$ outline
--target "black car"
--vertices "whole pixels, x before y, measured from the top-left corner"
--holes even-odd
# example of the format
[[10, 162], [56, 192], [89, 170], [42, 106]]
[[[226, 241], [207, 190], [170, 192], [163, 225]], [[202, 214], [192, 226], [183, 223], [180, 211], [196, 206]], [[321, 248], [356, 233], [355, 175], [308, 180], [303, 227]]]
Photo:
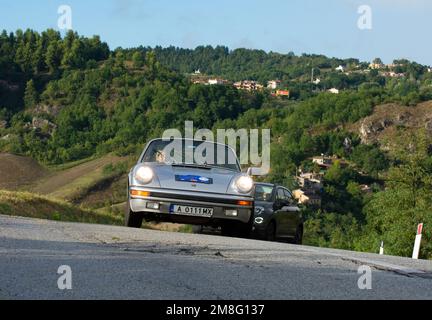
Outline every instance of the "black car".
[[292, 194], [287, 188], [273, 184], [257, 183], [255, 193], [255, 203], [254, 234], [258, 237], [270, 241], [279, 240], [283, 240], [298, 244], [302, 244], [303, 232], [303, 222], [300, 210], [295, 201]]

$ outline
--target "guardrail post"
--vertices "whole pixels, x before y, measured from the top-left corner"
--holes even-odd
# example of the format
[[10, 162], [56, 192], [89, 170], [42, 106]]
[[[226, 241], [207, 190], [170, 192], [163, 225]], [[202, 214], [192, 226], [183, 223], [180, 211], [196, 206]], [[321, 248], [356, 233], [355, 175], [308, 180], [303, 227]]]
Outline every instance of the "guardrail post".
[[417, 235], [416, 235], [414, 247], [412, 259], [418, 259], [419, 255], [421, 242], [422, 236], [423, 223], [420, 223], [417, 228]]

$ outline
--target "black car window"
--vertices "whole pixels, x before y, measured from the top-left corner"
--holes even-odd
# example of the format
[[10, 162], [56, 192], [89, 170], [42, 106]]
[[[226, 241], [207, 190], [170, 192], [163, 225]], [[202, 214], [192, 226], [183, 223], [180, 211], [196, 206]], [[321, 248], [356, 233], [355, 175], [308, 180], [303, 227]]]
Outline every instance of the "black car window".
[[284, 191], [282, 188], [278, 188], [277, 193], [277, 200], [285, 200], [285, 196]]
[[273, 190], [273, 186], [263, 185], [258, 184], [256, 185], [255, 194], [255, 200], [258, 201], [262, 201], [271, 202], [272, 200]]
[[292, 194], [288, 191], [289, 190], [284, 189], [285, 199], [286, 197], [287, 201], [292, 202], [293, 198]]
[[292, 200], [293, 196], [292, 196], [291, 192], [290, 192], [286, 189], [284, 190], [286, 199], [291, 200]]

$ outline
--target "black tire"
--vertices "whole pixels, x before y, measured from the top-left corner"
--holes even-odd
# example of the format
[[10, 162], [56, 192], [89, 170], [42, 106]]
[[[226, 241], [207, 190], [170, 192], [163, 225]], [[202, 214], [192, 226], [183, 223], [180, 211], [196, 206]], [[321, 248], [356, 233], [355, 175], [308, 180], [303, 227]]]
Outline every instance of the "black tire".
[[264, 236], [266, 241], [275, 241], [276, 239], [276, 225], [274, 221], [271, 221], [268, 225], [265, 232], [265, 236]]
[[128, 201], [127, 208], [125, 214], [125, 226], [133, 228], [140, 228], [142, 227], [143, 217], [141, 214], [135, 213], [131, 210], [129, 204], [129, 199]]
[[293, 243], [297, 245], [301, 245], [303, 240], [303, 226], [301, 225], [297, 227], [296, 233]]
[[221, 232], [222, 236], [224, 236], [233, 237], [235, 232], [235, 227], [234, 229], [233, 223], [225, 223], [225, 224], [221, 226]]
[[235, 221], [231, 221], [233, 222], [226, 222], [221, 228], [221, 232], [223, 236], [236, 237], [243, 238], [247, 238], [251, 237], [252, 227], [250, 223], [243, 223]]
[[192, 228], [192, 233], [197, 234], [202, 234], [203, 232], [203, 226], [201, 225], [193, 225]]

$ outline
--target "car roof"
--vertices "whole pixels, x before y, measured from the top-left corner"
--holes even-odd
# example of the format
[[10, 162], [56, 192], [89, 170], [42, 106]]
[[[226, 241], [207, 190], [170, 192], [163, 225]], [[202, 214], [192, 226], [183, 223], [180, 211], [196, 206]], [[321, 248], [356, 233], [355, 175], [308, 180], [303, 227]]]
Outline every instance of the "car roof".
[[182, 137], [183, 138], [177, 137], [172, 137], [168, 139], [160, 138], [155, 138], [147, 142], [149, 143], [146, 144], [149, 144], [156, 141], [165, 141], [169, 142], [174, 141], [180, 141], [178, 140], [184, 141], [201, 142], [205, 143], [205, 142], [214, 144], [228, 147], [232, 150], [234, 151], [234, 150], [230, 145], [222, 143], [216, 141], [208, 140], [193, 139]]
[[281, 185], [269, 183], [264, 183], [258, 182], [254, 184], [257, 185], [266, 186], [270, 187], [281, 188], [288, 190], [290, 192], [291, 192], [290, 189]]
[[254, 184], [258, 185], [267, 186], [271, 187], [269, 186], [273, 187], [276, 187], [277, 185], [270, 183], [264, 183], [258, 182]]

